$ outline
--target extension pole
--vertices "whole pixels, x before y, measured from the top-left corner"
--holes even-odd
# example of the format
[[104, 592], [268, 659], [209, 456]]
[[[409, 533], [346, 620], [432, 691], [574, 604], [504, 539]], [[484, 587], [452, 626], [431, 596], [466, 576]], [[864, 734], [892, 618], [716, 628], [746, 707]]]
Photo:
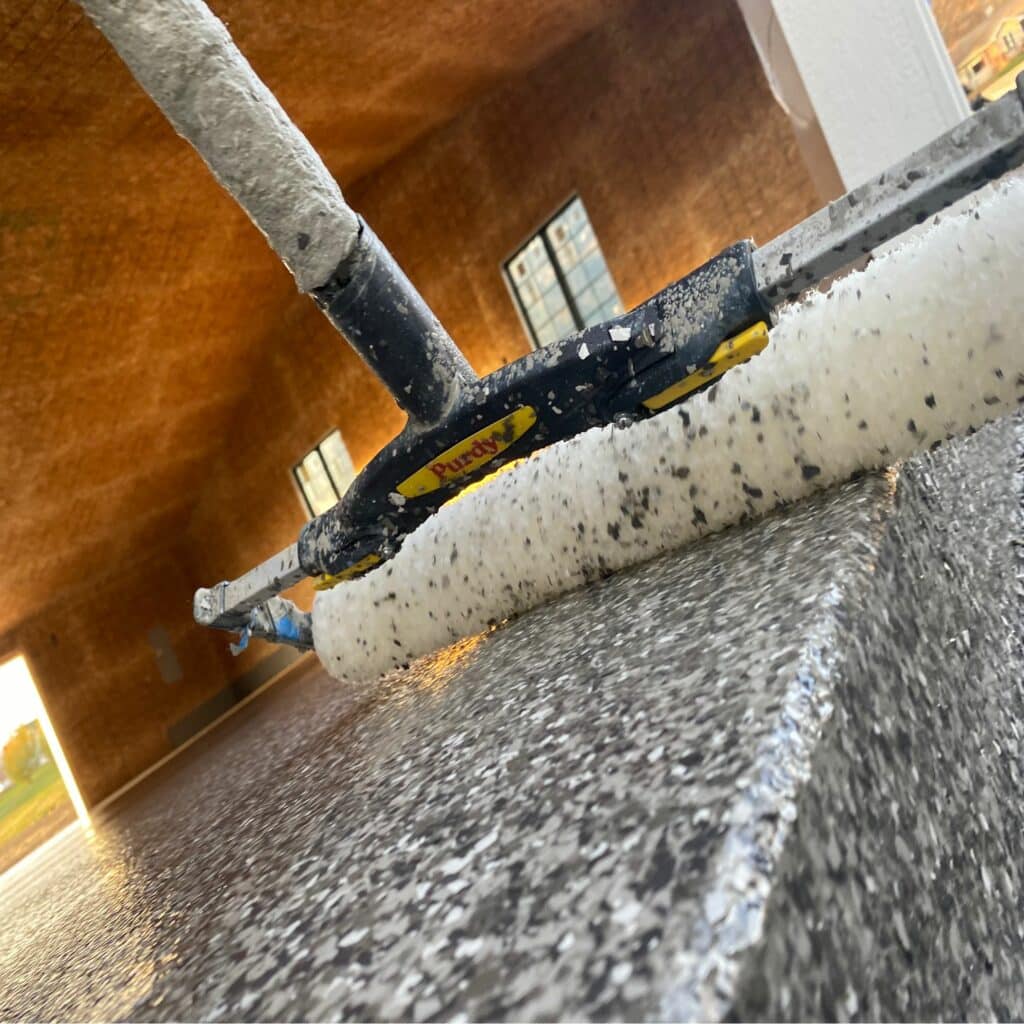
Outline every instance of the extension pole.
[[385, 247], [345, 201], [339, 187], [320, 158], [240, 52], [227, 31], [202, 0], [78, 0], [179, 134], [196, 149], [221, 185], [236, 199], [292, 273], [301, 292], [309, 293], [387, 387], [417, 427], [439, 422], [458, 401], [463, 383], [475, 379], [470, 366]]

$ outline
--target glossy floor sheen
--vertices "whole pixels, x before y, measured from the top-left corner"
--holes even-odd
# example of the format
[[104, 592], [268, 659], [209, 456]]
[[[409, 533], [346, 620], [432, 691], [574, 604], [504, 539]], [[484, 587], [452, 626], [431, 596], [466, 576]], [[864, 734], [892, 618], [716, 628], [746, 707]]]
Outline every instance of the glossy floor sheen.
[[1020, 535], [1015, 433], [1004, 423], [889, 476], [865, 478], [819, 499], [588, 588], [362, 693], [349, 692], [314, 668], [276, 687], [128, 797], [89, 832], [76, 832], [0, 883], [0, 1018], [266, 1019], [289, 1018], [619, 1018], [705, 1016], [1020, 1017], [1024, 1012], [1022, 640], [1012, 540]]

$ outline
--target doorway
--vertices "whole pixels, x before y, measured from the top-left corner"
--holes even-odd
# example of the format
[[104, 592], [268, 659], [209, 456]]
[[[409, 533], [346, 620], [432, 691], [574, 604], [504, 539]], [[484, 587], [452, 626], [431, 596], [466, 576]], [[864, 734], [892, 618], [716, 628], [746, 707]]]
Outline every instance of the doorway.
[[0, 662], [0, 872], [5, 871], [77, 819], [87, 822], [88, 814], [37, 689], [27, 661], [21, 654]]

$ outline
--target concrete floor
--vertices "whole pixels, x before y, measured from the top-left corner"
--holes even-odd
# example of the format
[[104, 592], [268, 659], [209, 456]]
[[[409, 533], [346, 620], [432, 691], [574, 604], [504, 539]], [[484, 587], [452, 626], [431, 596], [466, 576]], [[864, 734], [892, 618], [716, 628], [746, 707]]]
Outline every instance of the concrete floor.
[[1012, 427], [1004, 424], [888, 477], [869, 477], [759, 524], [735, 530], [565, 598], [369, 689], [353, 692], [305, 665], [116, 804], [88, 830], [70, 833], [29, 866], [0, 879], [0, 1018], [128, 1019], [625, 1018], [708, 1016], [1015, 1016], [1023, 1009], [1019, 799], [1024, 718], [1010, 531], [1017, 515]]

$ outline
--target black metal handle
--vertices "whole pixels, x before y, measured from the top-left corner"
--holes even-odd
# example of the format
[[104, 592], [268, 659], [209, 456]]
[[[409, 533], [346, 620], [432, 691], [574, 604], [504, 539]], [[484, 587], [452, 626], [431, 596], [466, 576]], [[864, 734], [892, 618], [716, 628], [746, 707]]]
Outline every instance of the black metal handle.
[[459, 401], [464, 387], [477, 379], [467, 361], [385, 246], [360, 217], [360, 235], [355, 247], [328, 282], [312, 291], [311, 296], [392, 394], [398, 404], [419, 427], [439, 424]]

